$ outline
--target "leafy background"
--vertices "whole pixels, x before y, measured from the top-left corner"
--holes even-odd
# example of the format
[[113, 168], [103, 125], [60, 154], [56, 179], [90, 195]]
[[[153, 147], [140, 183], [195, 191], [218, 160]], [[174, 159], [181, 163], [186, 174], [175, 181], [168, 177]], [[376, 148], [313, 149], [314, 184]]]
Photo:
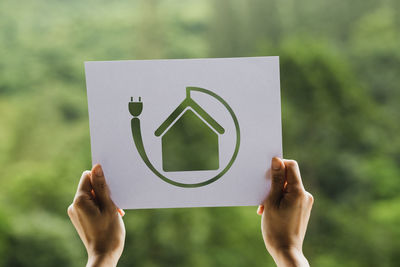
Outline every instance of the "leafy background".
[[[0, 266], [83, 266], [86, 258], [84, 248], [67, 217], [66, 210], [72, 199], [81, 172], [91, 166], [89, 133], [83, 62], [90, 60], [256, 56], [280, 55], [281, 68], [284, 156], [298, 160], [306, 188], [315, 196], [315, 203], [303, 250], [313, 266], [397, 266], [400, 261], [400, 137], [399, 133], [400, 69], [400, 2], [395, 0], [364, 0], [342, 1], [317, 0], [295, 1], [260, 0], [114, 1], [1, 0], [0, 5]], [[127, 211], [125, 218], [127, 232], [126, 248], [118, 266], [273, 266], [272, 260], [265, 250], [260, 231], [260, 219], [252, 207]]]

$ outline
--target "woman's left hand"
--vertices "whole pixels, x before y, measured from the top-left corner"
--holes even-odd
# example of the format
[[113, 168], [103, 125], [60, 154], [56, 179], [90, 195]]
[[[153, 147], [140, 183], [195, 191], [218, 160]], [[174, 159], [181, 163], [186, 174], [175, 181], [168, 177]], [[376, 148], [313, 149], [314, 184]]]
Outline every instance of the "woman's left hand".
[[88, 255], [88, 261], [87, 266], [116, 266], [123, 250], [125, 238], [125, 229], [120, 210], [116, 206], [111, 199], [109, 190], [101, 166], [97, 164], [93, 168], [91, 172], [87, 171], [83, 172], [73, 203], [68, 208], [68, 214], [71, 220], [86, 248]]

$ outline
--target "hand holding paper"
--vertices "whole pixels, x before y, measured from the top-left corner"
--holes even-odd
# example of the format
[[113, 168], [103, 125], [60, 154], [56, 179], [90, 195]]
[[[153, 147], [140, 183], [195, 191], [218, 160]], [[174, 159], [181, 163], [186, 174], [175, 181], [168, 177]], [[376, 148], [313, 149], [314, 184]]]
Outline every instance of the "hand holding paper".
[[86, 248], [88, 255], [88, 266], [116, 266], [117, 262], [123, 251], [125, 236], [125, 229], [124, 224], [116, 206], [111, 199], [109, 190], [102, 170], [100, 165], [95, 165], [91, 172], [87, 171], [83, 172], [73, 203], [68, 207], [68, 214], [80, 237]]
[[[258, 214], [262, 215], [262, 232], [266, 246], [278, 266], [309, 266], [308, 262], [302, 252], [302, 245], [308, 222], [313, 201], [312, 195], [305, 191], [301, 181], [299, 169], [295, 161], [273, 158], [271, 171], [272, 185], [270, 194], [258, 210]], [[116, 266], [123, 249], [125, 236], [125, 229], [121, 218], [116, 211], [116, 207], [111, 200], [106, 182], [100, 166], [96, 165], [91, 172], [84, 172], [78, 187], [74, 202], [68, 209], [68, 213], [78, 233], [87, 249], [89, 258], [87, 266]]]
[[270, 193], [262, 205], [260, 205], [257, 213], [262, 216], [262, 233], [266, 247], [278, 266], [309, 266], [308, 262], [303, 254], [302, 247], [313, 203], [313, 196], [305, 190], [301, 180], [300, 171], [297, 162], [292, 160], [282, 160], [278, 158], [273, 158], [271, 165], [271, 186]]

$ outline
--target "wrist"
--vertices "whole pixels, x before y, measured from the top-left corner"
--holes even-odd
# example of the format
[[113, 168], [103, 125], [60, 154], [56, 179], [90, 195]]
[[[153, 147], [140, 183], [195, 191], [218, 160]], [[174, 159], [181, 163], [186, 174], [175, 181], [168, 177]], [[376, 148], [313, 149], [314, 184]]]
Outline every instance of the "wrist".
[[272, 253], [270, 250], [270, 253], [278, 267], [308, 267], [310, 266], [301, 249], [300, 249], [293, 247], [284, 247], [282, 248], [274, 249]]
[[119, 259], [120, 258], [115, 255], [111, 254], [99, 254], [95, 255], [89, 255], [88, 260], [86, 267], [103, 267], [117, 266], [117, 264]]

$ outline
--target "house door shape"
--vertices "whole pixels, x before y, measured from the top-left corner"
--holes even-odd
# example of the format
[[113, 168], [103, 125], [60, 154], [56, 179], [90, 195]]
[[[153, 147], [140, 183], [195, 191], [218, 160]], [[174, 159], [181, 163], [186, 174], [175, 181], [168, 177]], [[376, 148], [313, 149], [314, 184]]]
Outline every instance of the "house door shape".
[[224, 128], [216, 121], [199, 105], [190, 97], [189, 89], [184, 100], [168, 117], [157, 129], [154, 134], [159, 138], [161, 135], [162, 151], [162, 167], [165, 172], [192, 171], [215, 170], [219, 170], [219, 136], [225, 132]]

